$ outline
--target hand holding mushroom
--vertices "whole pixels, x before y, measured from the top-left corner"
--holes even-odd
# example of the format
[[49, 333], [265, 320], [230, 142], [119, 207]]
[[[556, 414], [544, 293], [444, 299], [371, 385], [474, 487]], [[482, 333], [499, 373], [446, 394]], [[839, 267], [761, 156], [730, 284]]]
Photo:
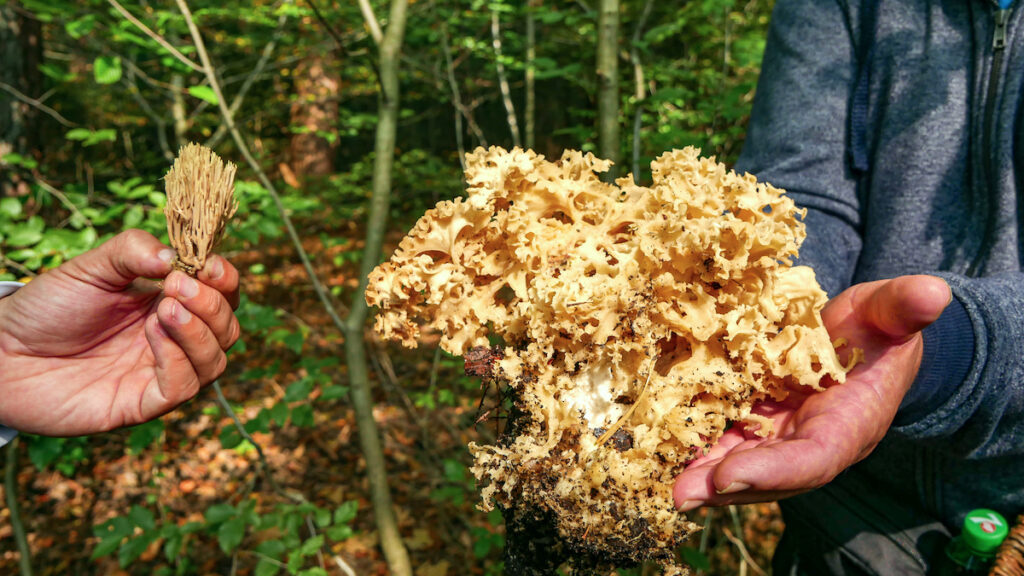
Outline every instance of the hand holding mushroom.
[[[237, 340], [240, 328], [232, 310], [238, 303], [238, 271], [219, 255], [210, 257], [195, 279], [171, 268], [174, 252], [148, 233], [132, 229], [117, 236], [102, 245], [38, 277], [12, 295], [0, 300], [0, 423], [21, 431], [56, 436], [83, 435], [141, 423], [166, 413], [193, 396], [222, 373], [226, 365], [225, 351]], [[150, 279], [165, 278], [163, 291]]]
[[213, 381], [226, 369], [226, 352], [239, 337], [239, 324], [233, 313], [239, 302], [237, 270], [226, 260], [212, 253], [236, 207], [232, 194], [236, 167], [200, 145], [184, 146], [166, 177], [168, 201], [165, 210], [172, 250], [144, 231], [130, 230], [38, 277], [11, 297], [0, 299], [0, 424], [19, 430], [53, 436], [81, 435], [142, 423], [162, 415], [196, 395], [200, 387]]
[[764, 402], [754, 410], [774, 421], [773, 434], [763, 439], [740, 425], [726, 432], [716, 446], [677, 477], [674, 493], [675, 503], [683, 511], [703, 506], [776, 500], [820, 487], [853, 464], [865, 458], [885, 435], [920, 366], [922, 347], [921, 329], [936, 320], [951, 300], [950, 288], [941, 279], [929, 276], [910, 276], [855, 285], [837, 296], [821, 311], [824, 324], [834, 338], [842, 337], [864, 352], [864, 361], [846, 375], [846, 382], [812, 395], [795, 390], [782, 402]]

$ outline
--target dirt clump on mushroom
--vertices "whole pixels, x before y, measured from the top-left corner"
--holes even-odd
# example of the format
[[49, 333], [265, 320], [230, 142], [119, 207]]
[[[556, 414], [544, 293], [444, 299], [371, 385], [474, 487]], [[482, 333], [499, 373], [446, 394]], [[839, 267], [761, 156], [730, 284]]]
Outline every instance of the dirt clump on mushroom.
[[781, 190], [734, 172], [693, 148], [669, 151], [652, 162], [653, 184], [640, 187], [629, 176], [611, 184], [599, 178], [611, 165], [589, 153], [568, 151], [555, 163], [531, 151], [492, 147], [467, 154], [467, 197], [439, 203], [418, 221], [391, 258], [371, 273], [366, 302], [380, 308], [375, 327], [381, 335], [415, 348], [423, 328], [439, 332], [444, 350], [472, 358], [498, 338], [499, 349], [488, 348], [487, 376], [509, 386], [515, 402], [513, 425], [496, 445], [470, 445], [485, 511], [499, 505], [509, 517], [549, 524], [557, 534], [562, 556], [587, 567], [655, 560], [676, 574], [674, 549], [698, 527], [673, 508], [672, 481], [688, 462], [711, 446], [731, 422], [769, 434], [771, 422], [751, 411], [757, 401], [783, 398], [790, 387], [820, 389], [824, 378], [841, 383], [846, 375], [818, 313], [827, 300], [810, 268], [791, 265], [805, 234], [801, 211]]

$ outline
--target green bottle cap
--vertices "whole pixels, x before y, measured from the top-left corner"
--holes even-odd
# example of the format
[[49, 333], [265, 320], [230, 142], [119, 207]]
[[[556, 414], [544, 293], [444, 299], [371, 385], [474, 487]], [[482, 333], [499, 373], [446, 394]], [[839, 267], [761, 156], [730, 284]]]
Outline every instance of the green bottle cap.
[[993, 555], [1008, 534], [1009, 529], [1006, 519], [997, 512], [987, 509], [976, 509], [969, 512], [964, 520], [962, 534], [963, 540], [972, 550], [981, 555]]

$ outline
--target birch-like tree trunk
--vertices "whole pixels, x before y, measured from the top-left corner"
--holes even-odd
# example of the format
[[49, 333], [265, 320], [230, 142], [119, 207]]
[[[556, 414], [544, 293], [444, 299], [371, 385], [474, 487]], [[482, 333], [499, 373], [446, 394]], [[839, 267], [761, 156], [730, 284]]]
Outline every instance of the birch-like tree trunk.
[[[618, 164], [620, 157], [619, 95], [618, 49], [619, 37], [619, 0], [600, 0], [599, 8], [597, 49], [598, 109], [598, 148], [600, 156]], [[618, 171], [614, 165], [607, 178], [613, 180]]]
[[[373, 416], [373, 407], [364, 338], [364, 333], [368, 309], [364, 295], [369, 273], [380, 260], [389, 211], [399, 108], [400, 90], [398, 76], [408, 0], [392, 0], [386, 31], [373, 33], [378, 38], [380, 86], [372, 191], [360, 277], [360, 284], [354, 296], [346, 325], [345, 345], [352, 399], [357, 416], [360, 440], [366, 461], [376, 522], [383, 550], [392, 575], [411, 576], [412, 570], [407, 552], [400, 536], [392, 503], [379, 432]], [[361, 2], [371, 30], [380, 30], [367, 1]]]
[[526, 51], [525, 76], [524, 146], [528, 149], [535, 148], [536, 97], [535, 84], [536, 32], [535, 12], [539, 5], [539, 0], [529, 0], [526, 15]]

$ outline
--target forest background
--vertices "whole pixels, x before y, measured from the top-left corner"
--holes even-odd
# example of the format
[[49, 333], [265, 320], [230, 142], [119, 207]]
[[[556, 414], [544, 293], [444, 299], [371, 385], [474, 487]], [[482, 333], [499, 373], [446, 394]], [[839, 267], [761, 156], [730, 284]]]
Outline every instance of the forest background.
[[[446, 0], [0, 0], [0, 280], [28, 280], [127, 228], [143, 228], [166, 240], [162, 178], [180, 146], [195, 140], [240, 165], [236, 194], [241, 206], [221, 251], [242, 271], [241, 340], [230, 352], [228, 373], [183, 408], [148, 425], [83, 439], [24, 436], [3, 451], [5, 505], [0, 511], [0, 574], [96, 574], [332, 574], [501, 574], [504, 537], [500, 515], [479, 512], [466, 443], [493, 440], [501, 420], [479, 418], [501, 398], [463, 374], [461, 359], [447, 356], [429, 342], [412, 352], [378, 341], [368, 329], [361, 282], [426, 208], [464, 193], [460, 158], [477, 146], [523, 146], [555, 159], [567, 148], [593, 151], [649, 182], [649, 162], [663, 151], [693, 144], [731, 164], [741, 149], [773, 1], [769, 0], [536, 0], [522, 1]], [[695, 567], [712, 574], [764, 573], [782, 524], [773, 504], [699, 512], [707, 530], [679, 553]], [[654, 574], [652, 565], [619, 570], [620, 575]]]

